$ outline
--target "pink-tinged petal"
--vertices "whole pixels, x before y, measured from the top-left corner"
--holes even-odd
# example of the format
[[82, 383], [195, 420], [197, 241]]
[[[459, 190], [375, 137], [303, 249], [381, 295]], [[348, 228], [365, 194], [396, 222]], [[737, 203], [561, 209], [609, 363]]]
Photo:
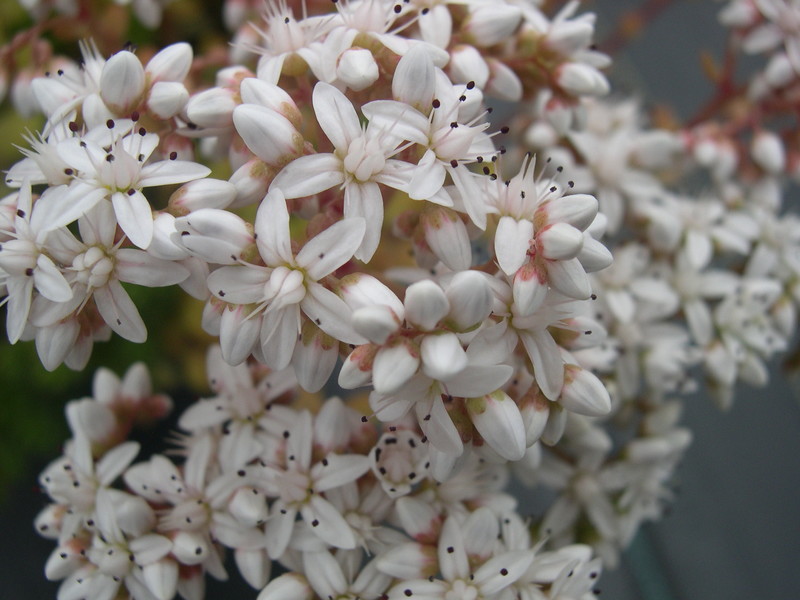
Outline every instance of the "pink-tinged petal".
[[541, 271], [536, 263], [529, 262], [521, 267], [514, 276], [513, 285], [514, 312], [520, 316], [526, 316], [531, 315], [538, 310], [547, 296], [549, 288], [547, 284], [547, 273]]
[[585, 271], [577, 258], [567, 260], [549, 261], [546, 264], [548, 276], [548, 281], [555, 290], [571, 298], [580, 299], [588, 299], [592, 292], [591, 284]]
[[497, 390], [509, 380], [513, 373], [513, 368], [507, 365], [479, 365], [471, 364], [456, 376], [446, 382], [446, 389], [449, 394], [460, 397], [472, 397], [491, 393]]
[[354, 138], [358, 137], [362, 132], [358, 116], [350, 100], [340, 91], [331, 85], [323, 82], [318, 82], [313, 90], [312, 102], [318, 122], [328, 138], [337, 149], [346, 150]]
[[335, 558], [327, 551], [321, 552], [303, 552], [303, 567], [309, 582], [319, 598], [335, 598], [345, 594], [349, 587], [341, 568]]
[[543, 227], [536, 235], [537, 246], [541, 249], [541, 254], [545, 259], [556, 260], [566, 260], [574, 258], [578, 255], [583, 246], [584, 240], [584, 236], [582, 232], [574, 227], [566, 223], [556, 223]]
[[554, 402], [559, 396], [564, 380], [564, 365], [560, 349], [547, 330], [540, 330], [528, 331], [524, 330], [518, 332], [534, 367], [534, 375], [537, 383], [546, 397]]
[[100, 484], [104, 486], [109, 486], [118, 477], [122, 474], [133, 461], [139, 452], [141, 446], [136, 442], [127, 442], [115, 447], [104, 455], [98, 462], [96, 468], [96, 476]]
[[110, 280], [106, 286], [94, 290], [94, 299], [100, 314], [111, 329], [124, 338], [135, 343], [143, 343], [147, 337], [146, 327], [135, 305], [120, 283], [115, 280]]
[[514, 400], [501, 391], [478, 398], [469, 398], [466, 403], [466, 408], [472, 422], [485, 441], [502, 457], [510, 461], [518, 461], [524, 456], [526, 448], [526, 434], [521, 413]]
[[351, 324], [351, 310], [341, 298], [329, 290], [314, 282], [309, 282], [307, 288], [307, 293], [300, 304], [302, 311], [323, 331], [337, 340], [352, 344], [363, 344], [367, 341], [355, 332]]
[[189, 276], [188, 270], [176, 262], [169, 261], [156, 258], [141, 250], [129, 249], [119, 249], [116, 254], [116, 271], [118, 278], [122, 281], [149, 287], [161, 287], [180, 283]]
[[317, 463], [312, 470], [314, 481], [313, 487], [315, 491], [322, 492], [334, 488], [339, 487], [356, 480], [369, 470], [370, 462], [368, 456], [356, 455], [344, 455], [330, 454], [326, 457], [327, 465], [323, 462]]
[[301, 514], [313, 533], [332, 546], [339, 548], [351, 549], [356, 547], [356, 540], [352, 530], [339, 511], [329, 502], [320, 496], [315, 494], [311, 496], [310, 503], [305, 505], [301, 509]]
[[266, 364], [276, 370], [285, 368], [290, 362], [300, 329], [300, 316], [299, 305], [293, 304], [280, 309], [268, 312], [263, 316], [261, 334], [261, 348]]
[[356, 216], [338, 222], [323, 231], [307, 242], [297, 255], [296, 264], [305, 269], [309, 278], [317, 281], [330, 274], [351, 259], [356, 250], [361, 244], [365, 231], [366, 225], [365, 220]]
[[41, 232], [50, 231], [67, 225], [77, 220], [92, 209], [99, 202], [107, 196], [108, 190], [97, 188], [88, 184], [76, 183], [69, 187], [53, 188], [48, 188], [38, 200], [30, 223], [34, 229]]
[[419, 144], [427, 145], [429, 142], [428, 135], [431, 125], [427, 116], [403, 102], [396, 102], [392, 100], [375, 100], [364, 105], [361, 110], [369, 121], [369, 132], [380, 132], [386, 135], [390, 135], [395, 139], [401, 141], [407, 140]]
[[441, 164], [432, 150], [428, 149], [412, 172], [412, 177], [407, 192], [412, 199], [420, 200], [424, 200], [437, 194], [441, 189], [444, 183], [446, 172], [445, 167]]
[[357, 259], [367, 263], [372, 257], [379, 244], [384, 214], [383, 198], [377, 183], [372, 182], [360, 183], [352, 182], [345, 188], [344, 207], [344, 213], [345, 219], [359, 218], [364, 220], [365, 226], [362, 242], [354, 253]]
[[120, 227], [133, 244], [141, 248], [147, 248], [151, 242], [154, 228], [152, 210], [149, 203], [143, 194], [136, 189], [131, 193], [116, 192], [111, 196], [115, 215]]
[[377, 558], [377, 568], [382, 572], [399, 579], [410, 580], [434, 575], [437, 571], [437, 560], [434, 548], [430, 546], [417, 543], [405, 543], [389, 549]]
[[277, 175], [273, 181], [271, 187], [280, 189], [284, 194], [286, 198], [298, 198], [313, 195], [343, 183], [345, 179], [341, 160], [332, 154], [314, 154], [296, 159], [284, 167]]
[[289, 216], [285, 200], [281, 190], [272, 188], [258, 207], [255, 223], [256, 242], [262, 257], [268, 265], [275, 266], [294, 263], [289, 229]]
[[231, 266], [224, 266], [210, 273], [207, 280], [208, 288], [213, 294], [223, 301], [233, 304], [251, 304], [261, 301], [264, 296], [264, 287], [270, 278], [270, 269], [259, 267]]
[[471, 246], [466, 225], [454, 211], [443, 208], [434, 208], [426, 211], [421, 215], [420, 224], [424, 227], [425, 240], [433, 253], [449, 268], [454, 271], [466, 271], [471, 266], [472, 258]]
[[463, 451], [463, 444], [460, 435], [446, 409], [440, 395], [436, 395], [429, 409], [424, 402], [419, 402], [414, 406], [420, 426], [432, 445], [445, 454], [456, 455], [461, 455]]
[[146, 166], [142, 169], [139, 184], [142, 187], [146, 187], [177, 184], [199, 179], [207, 176], [212, 172], [209, 168], [203, 165], [189, 161], [173, 160], [161, 161]]
[[468, 558], [464, 546], [464, 541], [461, 529], [462, 525], [452, 516], [447, 518], [443, 525], [438, 544], [438, 554], [440, 570], [444, 579], [450, 581], [457, 579], [466, 579], [470, 572]]

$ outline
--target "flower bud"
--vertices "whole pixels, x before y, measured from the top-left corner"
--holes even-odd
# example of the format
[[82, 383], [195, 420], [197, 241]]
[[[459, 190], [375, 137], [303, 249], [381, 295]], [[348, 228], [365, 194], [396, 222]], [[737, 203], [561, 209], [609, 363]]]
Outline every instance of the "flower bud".
[[522, 10], [515, 6], [505, 4], [493, 3], [489, 5], [483, 5], [479, 8], [472, 10], [463, 25], [463, 29], [469, 38], [478, 46], [489, 47], [507, 40], [515, 31], [522, 17]]
[[611, 409], [611, 401], [607, 389], [597, 377], [589, 371], [573, 364], [565, 364], [564, 369], [564, 385], [561, 391], [559, 403], [568, 410], [583, 415], [593, 417], [603, 416], [609, 413]]
[[208, 543], [207, 537], [198, 531], [189, 531], [179, 530], [172, 540], [172, 553], [181, 564], [190, 565], [199, 564], [205, 560], [211, 550]]
[[158, 81], [152, 87], [148, 97], [147, 106], [151, 113], [164, 120], [170, 119], [182, 111], [189, 98], [189, 94], [184, 85], [179, 82], [163, 81]]
[[420, 218], [420, 224], [423, 229], [427, 245], [437, 258], [453, 271], [463, 271], [470, 268], [472, 261], [472, 255], [469, 237], [466, 226], [455, 212], [443, 207], [437, 206], [423, 212]]
[[514, 400], [503, 391], [499, 390], [479, 398], [470, 398], [466, 400], [466, 408], [472, 422], [484, 440], [501, 456], [507, 460], [512, 461], [520, 460], [525, 453], [526, 445], [526, 434], [522, 416]]
[[291, 598], [293, 600], [311, 600], [314, 596], [314, 592], [305, 577], [298, 573], [289, 572], [282, 575], [272, 580], [262, 589], [256, 600], [283, 600]]
[[372, 85], [379, 78], [379, 71], [378, 66], [371, 51], [364, 48], [354, 47], [346, 50], [340, 55], [336, 69], [336, 76], [351, 89], [355, 91], [360, 91], [365, 89]]
[[344, 301], [353, 311], [366, 306], [381, 305], [387, 305], [400, 320], [404, 320], [405, 310], [403, 305], [393, 292], [376, 278], [370, 275], [362, 273], [356, 273], [345, 276], [340, 283], [339, 292]]
[[199, 93], [191, 97], [186, 105], [186, 113], [191, 123], [203, 128], [224, 130], [230, 128], [233, 124], [232, 118], [233, 112], [238, 104], [234, 90], [219, 87], [215, 87]]
[[753, 139], [751, 150], [751, 154], [754, 162], [766, 172], [772, 174], [776, 174], [780, 173], [784, 170], [786, 163], [786, 158], [783, 144], [779, 136], [772, 132], [761, 130], [756, 133]]
[[451, 59], [448, 64], [448, 68], [451, 80], [455, 83], [467, 83], [471, 81], [479, 88], [483, 89], [488, 81], [490, 73], [489, 66], [480, 53], [474, 46], [468, 45], [459, 45], [450, 50]]
[[240, 87], [240, 93], [243, 104], [253, 104], [274, 110], [288, 120], [297, 128], [302, 127], [302, 116], [294, 101], [290, 95], [278, 85], [272, 84], [257, 78], [250, 77], [243, 80]]
[[176, 231], [173, 240], [176, 244], [180, 244], [194, 254], [210, 262], [220, 264], [236, 264], [247, 247], [255, 242], [251, 228], [248, 223], [239, 217], [227, 211], [212, 209], [201, 209], [181, 218], [175, 220]]
[[405, 298], [406, 320], [418, 327], [427, 331], [433, 330], [441, 319], [446, 316], [450, 308], [448, 300], [444, 292], [440, 286], [431, 280], [424, 280], [412, 284], [407, 288]]
[[410, 340], [400, 339], [393, 345], [379, 350], [374, 358], [372, 371], [374, 391], [383, 394], [390, 394], [399, 390], [417, 371], [420, 365], [420, 355], [419, 350]]
[[445, 292], [449, 305], [449, 311], [447, 315], [447, 323], [458, 331], [468, 331], [481, 324], [488, 317], [491, 312], [494, 298], [489, 283], [484, 275], [477, 271], [463, 271], [454, 275], [449, 283]]
[[259, 202], [265, 197], [272, 182], [277, 172], [275, 168], [271, 167], [258, 158], [253, 158], [237, 169], [228, 181], [235, 186], [236, 192], [235, 200], [231, 203], [230, 208], [238, 208]]
[[391, 334], [398, 330], [402, 323], [388, 305], [374, 305], [362, 307], [352, 312], [352, 323], [355, 331], [375, 344], [384, 344]]
[[436, 335], [426, 335], [419, 346], [425, 374], [434, 379], [446, 381], [454, 376], [466, 367], [468, 361], [467, 356], [457, 336], [453, 332]]
[[555, 78], [558, 85], [564, 90], [574, 96], [601, 96], [605, 95], [611, 90], [608, 81], [598, 70], [591, 66], [583, 63], [568, 62], [561, 65], [556, 69]]
[[233, 201], [236, 195], [236, 188], [232, 183], [222, 180], [206, 178], [191, 181], [183, 185], [170, 196], [169, 205], [170, 212], [178, 216], [183, 216], [187, 214], [204, 208], [219, 209], [227, 208]]
[[190, 44], [184, 42], [180, 42], [168, 46], [160, 51], [150, 59], [145, 69], [145, 72], [151, 82], [182, 82], [188, 74], [193, 60], [193, 52]]
[[523, 93], [523, 89], [521, 81], [514, 71], [503, 63], [495, 59], [490, 58], [486, 60], [490, 70], [490, 77], [484, 91], [489, 95], [511, 102], [518, 102], [522, 99]]
[[268, 511], [266, 499], [263, 493], [259, 489], [249, 486], [239, 487], [228, 504], [228, 509], [237, 521], [246, 527], [255, 527], [260, 525], [265, 522], [268, 516]]
[[233, 121], [237, 131], [251, 151], [268, 165], [274, 167], [280, 167], [301, 155], [303, 150], [304, 139], [291, 122], [276, 111], [254, 104], [244, 104], [237, 107], [233, 112]]
[[100, 79], [100, 95], [104, 103], [116, 114], [120, 116], [127, 115], [140, 104], [145, 90], [145, 73], [140, 61], [134, 54], [128, 51], [122, 51], [109, 58], [103, 68]]

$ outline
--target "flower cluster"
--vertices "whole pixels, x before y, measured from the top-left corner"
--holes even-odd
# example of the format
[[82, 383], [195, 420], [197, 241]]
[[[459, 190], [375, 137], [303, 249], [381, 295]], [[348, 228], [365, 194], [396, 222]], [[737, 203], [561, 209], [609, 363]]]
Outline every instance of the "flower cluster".
[[[743, 53], [769, 53], [767, 64], [740, 96], [727, 98], [734, 72], [720, 74], [720, 97], [686, 125], [650, 126], [636, 101], [607, 98], [609, 57], [593, 47], [595, 17], [570, 0], [552, 16], [534, 0], [357, 0], [256, 3], [228, 0], [224, 18], [236, 41], [210, 83], [201, 77], [209, 65], [184, 42], [167, 46], [143, 62], [131, 47], [105, 58], [93, 42], [83, 42], [81, 65], [62, 60], [48, 75], [27, 80], [26, 93], [47, 119], [5, 179], [14, 192], [0, 201], [0, 285], [10, 342], [34, 339], [44, 367], [84, 368], [96, 342], [114, 334], [144, 343], [147, 329], [124, 284], [181, 287], [204, 305], [200, 326], [219, 341], [208, 351], [207, 372], [212, 395], [189, 406], [177, 419], [175, 460], [161, 453], [136, 461], [140, 446], [126, 439], [135, 422], [164, 416], [171, 402], [153, 394], [141, 364], [120, 381], [108, 371], [97, 372], [94, 396], [67, 406], [72, 439], [40, 478], [53, 503], [37, 519], [38, 532], [57, 541], [45, 575], [62, 582], [58, 598], [203, 598], [205, 576], [227, 578], [226, 552], [261, 600], [292, 598], [589, 599], [602, 562], [611, 567], [645, 520], [657, 519], [671, 496], [671, 477], [692, 437], [680, 422], [681, 397], [704, 379], [720, 405], [730, 406], [737, 382], [765, 383], [767, 360], [788, 346], [800, 300], [800, 229], [783, 208], [784, 189], [797, 172], [800, 149], [780, 121], [795, 112], [800, 63], [794, 3], [730, 1], [719, 17]], [[505, 486], [511, 478], [553, 499], [543, 514], [525, 520]], [[143, 23], [157, 24], [162, 1], [134, 2]], [[728, 103], [751, 102], [754, 116], [713, 118]], [[490, 103], [499, 100], [514, 107], [498, 117]], [[42, 15], [50, 4], [28, 3]]]

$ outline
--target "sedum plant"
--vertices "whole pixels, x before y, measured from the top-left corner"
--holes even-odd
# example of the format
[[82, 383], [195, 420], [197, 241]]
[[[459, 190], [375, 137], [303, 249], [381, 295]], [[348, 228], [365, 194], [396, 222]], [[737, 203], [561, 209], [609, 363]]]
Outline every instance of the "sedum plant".
[[[85, 369], [95, 346], [114, 336], [146, 344], [148, 328], [128, 290], [177, 285], [204, 308], [196, 325], [216, 339], [206, 352], [207, 393], [183, 409], [161, 451], [144, 456], [132, 430], [166, 417], [174, 403], [153, 390], [147, 367], [137, 362], [121, 379], [106, 368], [96, 371], [91, 396], [66, 405], [71, 437], [39, 479], [51, 502], [36, 519], [36, 530], [55, 543], [44, 576], [60, 582], [58, 600], [203, 598], [206, 578], [224, 579], [237, 570], [260, 600], [331, 598], [392, 599], [587, 600], [603, 567], [612, 567], [643, 522], [659, 518], [670, 499], [673, 472], [692, 438], [680, 421], [682, 399], [701, 384], [718, 404], [729, 407], [739, 382], [766, 383], [766, 363], [790, 344], [800, 295], [800, 226], [783, 204], [800, 160], [792, 125], [800, 82], [797, 3], [790, 0], [733, 0], [720, 4], [719, 23], [729, 31], [729, 56], [713, 75], [717, 93], [694, 119], [650, 121], [637, 100], [609, 92], [610, 57], [594, 48], [595, 18], [575, 1], [458, 0], [225, 1], [219, 19], [230, 33], [230, 47], [183, 43], [106, 52], [90, 37], [80, 41], [80, 63], [54, 54], [48, 37], [120, 14], [154, 31], [175, 6], [161, 0], [103, 1], [23, 1], [36, 24], [2, 47], [3, 70], [17, 111], [42, 113], [43, 126], [26, 137], [4, 180], [12, 192], [0, 201], [0, 286], [9, 342], [34, 342], [44, 368]], [[756, 54], [761, 66], [743, 84], [737, 80], [736, 58]], [[540, 516], [522, 517], [531, 496], [549, 502]]]

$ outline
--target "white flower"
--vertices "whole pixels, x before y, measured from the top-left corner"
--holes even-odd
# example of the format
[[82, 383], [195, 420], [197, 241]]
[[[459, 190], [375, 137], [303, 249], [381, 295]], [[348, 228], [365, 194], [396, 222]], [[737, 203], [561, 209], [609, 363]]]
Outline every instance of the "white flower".
[[328, 544], [340, 548], [355, 548], [356, 540], [353, 531], [336, 508], [322, 496], [325, 491], [339, 487], [357, 479], [369, 469], [369, 462], [366, 456], [351, 454], [329, 454], [317, 462], [312, 462], [312, 449], [314, 438], [311, 415], [305, 411], [297, 415], [293, 424], [283, 435], [286, 440], [285, 469], [269, 466], [264, 468], [268, 490], [279, 499], [272, 505], [272, 516], [266, 527], [267, 549], [271, 558], [276, 559], [282, 556], [292, 538], [296, 516], [300, 514], [313, 533]]
[[289, 226], [289, 215], [283, 195], [277, 187], [269, 193], [259, 208], [255, 221], [256, 243], [265, 267], [248, 264], [223, 267], [210, 275], [208, 282], [210, 291], [221, 300], [236, 305], [255, 305], [247, 318], [261, 317], [260, 347], [264, 361], [278, 370], [289, 364], [302, 326], [301, 314], [335, 339], [351, 343], [358, 343], [363, 339], [350, 329], [350, 311], [344, 301], [319, 282], [349, 260], [360, 245], [364, 232], [364, 219], [350, 218], [333, 225], [307, 242], [296, 256], [292, 253]]
[[183, 183], [204, 177], [210, 173], [210, 169], [194, 162], [175, 160], [168, 160], [145, 164], [157, 146], [159, 138], [156, 134], [148, 133], [142, 128], [123, 136], [113, 131], [115, 123], [109, 120], [107, 132], [101, 128], [92, 130], [80, 139], [74, 138], [68, 139], [59, 144], [58, 151], [63, 161], [76, 171], [75, 178], [65, 195], [64, 204], [75, 203], [69, 208], [75, 212], [86, 212], [105, 198], [111, 201], [118, 224], [132, 242], [140, 248], [147, 248], [152, 240], [153, 232], [152, 208], [141, 190], [146, 187]]
[[377, 248], [383, 221], [383, 198], [378, 183], [402, 190], [407, 183], [403, 171], [407, 164], [391, 158], [399, 142], [394, 131], [388, 127], [369, 126], [363, 130], [354, 107], [344, 94], [329, 84], [318, 82], [314, 89], [313, 104], [318, 123], [334, 147], [334, 153], [320, 153], [298, 158], [282, 169], [273, 181], [271, 189], [279, 188], [288, 199], [313, 195], [337, 185], [344, 189], [344, 219], [363, 218], [366, 224], [363, 241], [355, 254], [360, 260], [369, 261]]

